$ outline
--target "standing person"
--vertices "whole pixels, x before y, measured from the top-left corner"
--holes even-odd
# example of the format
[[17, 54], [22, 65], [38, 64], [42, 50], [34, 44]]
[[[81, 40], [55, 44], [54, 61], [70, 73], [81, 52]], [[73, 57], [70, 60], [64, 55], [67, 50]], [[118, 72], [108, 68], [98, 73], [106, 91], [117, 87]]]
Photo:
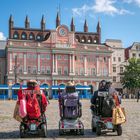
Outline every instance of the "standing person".
[[46, 88], [44, 89], [44, 93], [46, 97], [49, 104], [50, 104], [49, 99], [49, 94]]
[[139, 102], [140, 95], [140, 91], [138, 91], [137, 98], [137, 102]]

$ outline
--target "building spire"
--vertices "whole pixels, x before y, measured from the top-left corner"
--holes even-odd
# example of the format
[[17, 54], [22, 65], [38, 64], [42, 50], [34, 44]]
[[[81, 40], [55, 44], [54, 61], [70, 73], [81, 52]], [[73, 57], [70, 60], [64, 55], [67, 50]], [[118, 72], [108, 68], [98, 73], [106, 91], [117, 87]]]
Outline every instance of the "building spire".
[[25, 24], [25, 28], [28, 28], [26, 29], [30, 28], [30, 22], [28, 16], [26, 14]]
[[14, 26], [14, 21], [12, 15], [10, 15], [9, 20], [9, 40], [11, 37], [11, 30]]
[[97, 25], [96, 29], [99, 36], [99, 43], [101, 43], [101, 28], [99, 19]]
[[56, 29], [60, 24], [60, 19], [59, 12], [57, 12], [56, 21]]
[[41, 29], [44, 30], [45, 30], [45, 23], [46, 25], [44, 15], [42, 15], [41, 24]]
[[96, 27], [98, 34], [101, 30], [100, 21], [98, 19], [97, 27], [97, 29]]
[[71, 23], [71, 31], [75, 31], [75, 29], [74, 20], [72, 16]]
[[14, 16], [10, 15], [9, 22], [9, 27], [12, 28], [13, 28], [14, 24], [13, 17]]
[[84, 28], [84, 32], [88, 32], [88, 27], [86, 19], [85, 18]]

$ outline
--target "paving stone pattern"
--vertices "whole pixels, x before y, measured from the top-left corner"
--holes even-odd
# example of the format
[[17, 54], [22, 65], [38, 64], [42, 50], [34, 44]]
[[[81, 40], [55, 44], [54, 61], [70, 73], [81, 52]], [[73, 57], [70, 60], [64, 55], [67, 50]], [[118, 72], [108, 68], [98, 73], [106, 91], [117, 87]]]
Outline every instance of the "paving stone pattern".
[[[56, 100], [51, 100], [49, 105], [48, 106], [46, 113], [48, 125], [48, 138], [45, 139], [52, 140], [56, 139], [59, 140], [72, 140], [70, 139], [77, 140], [91, 140], [89, 139], [96, 140], [140, 140], [140, 102], [137, 103], [136, 100], [132, 99], [124, 99], [122, 102], [122, 106], [126, 108], [125, 109], [127, 117], [127, 121], [126, 123], [122, 125], [123, 131], [123, 132], [122, 136], [117, 136], [116, 132], [104, 134], [101, 136], [96, 136], [96, 134], [91, 132], [91, 120], [90, 101], [88, 100], [81, 100], [82, 104], [82, 114], [83, 114], [81, 119], [84, 124], [85, 130], [85, 135], [83, 136], [79, 136], [69, 135], [59, 136], [58, 131], [59, 114], [58, 105], [58, 101]], [[0, 101], [0, 139], [20, 139], [19, 136], [19, 122], [13, 119], [13, 112], [15, 105], [16, 101]], [[44, 138], [36, 138], [41, 140]], [[28, 139], [35, 139], [33, 138], [25, 138]]]

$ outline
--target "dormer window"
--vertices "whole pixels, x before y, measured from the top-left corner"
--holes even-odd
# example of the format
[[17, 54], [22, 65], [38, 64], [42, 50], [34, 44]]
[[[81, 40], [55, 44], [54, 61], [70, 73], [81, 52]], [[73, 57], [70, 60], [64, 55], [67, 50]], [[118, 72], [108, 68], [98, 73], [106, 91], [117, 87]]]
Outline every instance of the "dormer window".
[[86, 39], [84, 35], [81, 40], [82, 43], [86, 42]]
[[30, 39], [32, 40], [33, 39], [33, 35], [30, 35], [29, 38]]
[[16, 34], [14, 34], [14, 38], [18, 38], [18, 35]]
[[15, 31], [13, 35], [14, 40], [15, 39], [18, 39], [19, 37], [19, 35], [17, 31]]
[[30, 40], [34, 40], [34, 38], [35, 38], [33, 33], [30, 33], [29, 38]]
[[85, 42], [84, 38], [83, 40], [82, 38], [82, 42]]
[[94, 43], [97, 43], [97, 40], [94, 40]]
[[22, 39], [25, 39], [26, 37], [24, 33], [22, 36]]
[[26, 33], [23, 32], [21, 36], [21, 39], [25, 39], [23, 40], [27, 39], [27, 37]]
[[89, 43], [92, 41], [89, 39], [88, 42]]
[[37, 35], [36, 39], [39, 40], [41, 40], [41, 35]]
[[92, 42], [92, 38], [93, 37], [89, 36], [87, 42], [90, 43]]

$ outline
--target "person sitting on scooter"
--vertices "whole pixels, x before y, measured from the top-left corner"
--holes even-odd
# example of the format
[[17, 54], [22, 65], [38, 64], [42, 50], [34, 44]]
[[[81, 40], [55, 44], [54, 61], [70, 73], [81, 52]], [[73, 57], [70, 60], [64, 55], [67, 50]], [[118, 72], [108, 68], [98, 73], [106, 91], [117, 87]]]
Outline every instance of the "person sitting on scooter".
[[18, 101], [20, 105], [20, 101], [24, 98], [26, 101], [27, 116], [30, 118], [39, 118], [41, 115], [42, 113], [43, 115], [46, 110], [46, 108], [48, 104], [47, 100], [44, 93], [42, 92], [41, 91], [39, 86], [36, 80], [29, 80], [27, 83], [27, 89], [23, 90], [21, 88], [18, 92]]
[[[91, 98], [91, 110], [95, 113], [96, 112], [97, 114], [96, 106], [98, 103], [96, 102], [98, 102], [102, 103], [104, 98], [102, 97], [98, 97], [98, 91], [107, 91], [106, 86], [106, 81], [104, 80], [102, 80], [99, 84], [98, 90], [94, 92], [93, 96]], [[101, 114], [101, 109], [99, 109], [98, 112], [98, 114]], [[101, 103], [101, 107], [102, 109], [102, 105]], [[97, 101], [97, 99], [98, 99], [98, 100]]]

